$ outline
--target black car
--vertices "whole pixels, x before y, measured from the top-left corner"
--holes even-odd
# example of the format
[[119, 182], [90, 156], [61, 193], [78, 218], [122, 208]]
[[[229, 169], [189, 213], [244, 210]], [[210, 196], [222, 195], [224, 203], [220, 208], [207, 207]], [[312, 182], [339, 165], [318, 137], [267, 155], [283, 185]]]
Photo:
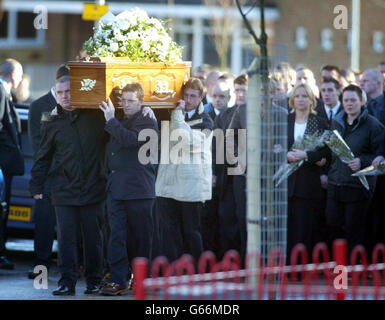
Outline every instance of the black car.
[[22, 147], [25, 163], [25, 174], [22, 176], [14, 176], [12, 184], [11, 193], [10, 211], [9, 213], [7, 227], [11, 232], [12, 229], [23, 230], [34, 230], [33, 215], [33, 211], [34, 199], [32, 198], [28, 189], [30, 177], [30, 173], [33, 163], [33, 152], [28, 135], [28, 117], [29, 105], [16, 104], [16, 109], [20, 117], [22, 129]]

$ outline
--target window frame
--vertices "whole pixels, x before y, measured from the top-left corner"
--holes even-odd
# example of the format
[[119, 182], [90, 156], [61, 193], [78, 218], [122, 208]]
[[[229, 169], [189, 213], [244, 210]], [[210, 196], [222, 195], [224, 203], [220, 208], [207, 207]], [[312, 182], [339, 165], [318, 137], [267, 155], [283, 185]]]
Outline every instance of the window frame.
[[36, 47], [43, 47], [46, 43], [46, 29], [37, 29], [35, 38], [17, 38], [18, 14], [19, 11], [15, 10], [7, 10], [3, 13], [8, 13], [8, 33], [6, 38], [0, 38], [0, 46], [5, 47], [8, 49], [13, 48]]

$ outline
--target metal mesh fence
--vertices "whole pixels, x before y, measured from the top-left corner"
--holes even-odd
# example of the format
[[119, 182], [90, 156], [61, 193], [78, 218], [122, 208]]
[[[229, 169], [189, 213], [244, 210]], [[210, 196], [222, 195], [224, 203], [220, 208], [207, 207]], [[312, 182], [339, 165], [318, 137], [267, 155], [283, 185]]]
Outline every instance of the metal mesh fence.
[[247, 115], [247, 165], [247, 207], [248, 237], [248, 252], [255, 250], [259, 251], [263, 259], [267, 262], [268, 254], [274, 247], [280, 247], [284, 253], [286, 249], [287, 193], [287, 181], [276, 187], [273, 182], [273, 176], [281, 164], [286, 161], [287, 143], [287, 121], [288, 109], [286, 96], [278, 96], [277, 86], [282, 85], [287, 76], [282, 66], [286, 60], [285, 48], [281, 46], [274, 46], [268, 50], [275, 55], [270, 56], [267, 61], [269, 78], [266, 84], [263, 80], [263, 71], [260, 67], [262, 58], [251, 55], [245, 60], [250, 62], [248, 67], [249, 75], [249, 87]]

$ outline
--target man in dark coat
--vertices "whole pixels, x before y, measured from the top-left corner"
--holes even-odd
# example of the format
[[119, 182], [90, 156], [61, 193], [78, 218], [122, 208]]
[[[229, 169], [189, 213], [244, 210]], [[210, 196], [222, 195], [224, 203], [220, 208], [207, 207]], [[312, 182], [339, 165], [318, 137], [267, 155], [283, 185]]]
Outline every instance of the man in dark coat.
[[5, 197], [6, 207], [4, 214], [0, 214], [0, 269], [13, 269], [14, 265], [5, 256], [6, 230], [11, 194], [11, 190], [12, 180], [14, 175], [24, 175], [24, 159], [21, 150], [21, 141], [20, 137], [21, 129], [21, 125], [19, 117], [10, 99], [11, 95], [11, 90], [17, 87], [22, 79], [23, 71], [21, 64], [17, 61], [13, 59], [6, 59], [0, 66], [0, 167], [3, 171], [5, 183]]
[[[34, 231], [34, 248], [35, 258], [34, 265], [45, 265], [49, 270], [50, 264], [49, 258], [50, 259], [55, 232], [55, 228], [56, 220], [54, 208], [52, 205], [50, 197], [51, 179], [48, 178], [44, 186], [43, 197], [44, 198], [36, 200], [34, 207], [34, 212], [33, 217], [35, 226]], [[41, 120], [43, 113], [50, 112], [56, 107], [57, 103], [55, 91], [55, 87], [52, 87], [50, 91], [41, 97], [31, 103], [28, 115], [28, 133], [31, 145], [34, 153], [35, 158], [41, 141]], [[56, 72], [56, 80], [64, 76], [69, 76], [69, 68], [63, 64]], [[34, 279], [38, 274], [31, 271], [27, 274], [30, 279]]]
[[[366, 239], [366, 251], [371, 253], [377, 243], [385, 243], [385, 235], [384, 231], [385, 227], [385, 215], [383, 214], [385, 186], [385, 176], [379, 175], [377, 178], [376, 186], [374, 192], [373, 197], [369, 211], [367, 222]], [[384, 82], [383, 77], [380, 71], [376, 69], [369, 69], [364, 71], [361, 81], [361, 85], [367, 96], [368, 102], [367, 109], [369, 114], [375, 117], [385, 126], [385, 101]]]
[[110, 171], [107, 186], [107, 199], [108, 217], [110, 228], [110, 235], [108, 251], [108, 259], [110, 270], [110, 282], [100, 289], [103, 295], [120, 295], [127, 291], [127, 280], [128, 271], [127, 266], [134, 257], [144, 257], [151, 261], [152, 255], [152, 243], [154, 223], [152, 210], [155, 197], [155, 184], [156, 172], [154, 163], [148, 162], [145, 153], [141, 153], [141, 146], [147, 142], [139, 138], [141, 134], [148, 130], [152, 132], [150, 135], [153, 140], [148, 141], [154, 149], [149, 151], [157, 151], [158, 139], [158, 126], [156, 120], [144, 116], [141, 111], [144, 97], [143, 87], [138, 83], [133, 83], [125, 86], [122, 91], [122, 104], [124, 116], [120, 121], [115, 118], [115, 110], [110, 100], [107, 105], [104, 101], [100, 107], [104, 111], [106, 122], [105, 130], [110, 134], [110, 140], [107, 147], [108, 151], [108, 163]]
[[[31, 174], [30, 191], [36, 200], [43, 198], [44, 185], [49, 175], [52, 180], [51, 197], [56, 212], [58, 236], [58, 264], [61, 275], [58, 288], [53, 291], [53, 295], [74, 295], [76, 282], [78, 278], [77, 251], [78, 235], [81, 227], [85, 253], [85, 273], [87, 288], [85, 294], [97, 293], [102, 275], [102, 244], [101, 223], [103, 215], [106, 183], [106, 177], [104, 164], [106, 136], [104, 129], [103, 114], [97, 110], [77, 110], [70, 106], [70, 80], [68, 76], [64, 76], [56, 81], [56, 95], [59, 103], [50, 114], [43, 116], [42, 130], [42, 139]], [[55, 167], [54, 171], [50, 173], [51, 165]]]

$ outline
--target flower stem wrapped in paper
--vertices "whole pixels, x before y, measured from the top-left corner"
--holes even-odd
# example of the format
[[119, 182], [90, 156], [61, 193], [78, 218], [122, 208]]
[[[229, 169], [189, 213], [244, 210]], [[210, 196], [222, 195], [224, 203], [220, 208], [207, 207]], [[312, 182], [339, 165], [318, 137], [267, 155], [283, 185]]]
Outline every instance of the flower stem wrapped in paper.
[[351, 175], [354, 176], [358, 177], [365, 176], [373, 176], [384, 175], [385, 173], [385, 161], [382, 161], [378, 166], [376, 169], [373, 165], [372, 165], [365, 168]]
[[[340, 160], [346, 164], [354, 159], [355, 157], [351, 150], [337, 130], [332, 130], [334, 131], [325, 131], [325, 143]], [[369, 185], [365, 176], [360, 176], [358, 177], [363, 186], [368, 190], [369, 190]]]
[[[297, 149], [302, 150], [306, 152], [310, 151], [314, 151], [324, 146], [324, 134], [321, 135], [317, 133], [312, 135], [304, 135], [303, 138], [294, 142], [291, 148], [291, 150]], [[282, 181], [289, 177], [291, 174], [301, 167], [305, 160], [295, 162], [283, 163], [273, 177], [273, 181], [276, 181], [275, 186], [276, 187], [280, 185]]]

